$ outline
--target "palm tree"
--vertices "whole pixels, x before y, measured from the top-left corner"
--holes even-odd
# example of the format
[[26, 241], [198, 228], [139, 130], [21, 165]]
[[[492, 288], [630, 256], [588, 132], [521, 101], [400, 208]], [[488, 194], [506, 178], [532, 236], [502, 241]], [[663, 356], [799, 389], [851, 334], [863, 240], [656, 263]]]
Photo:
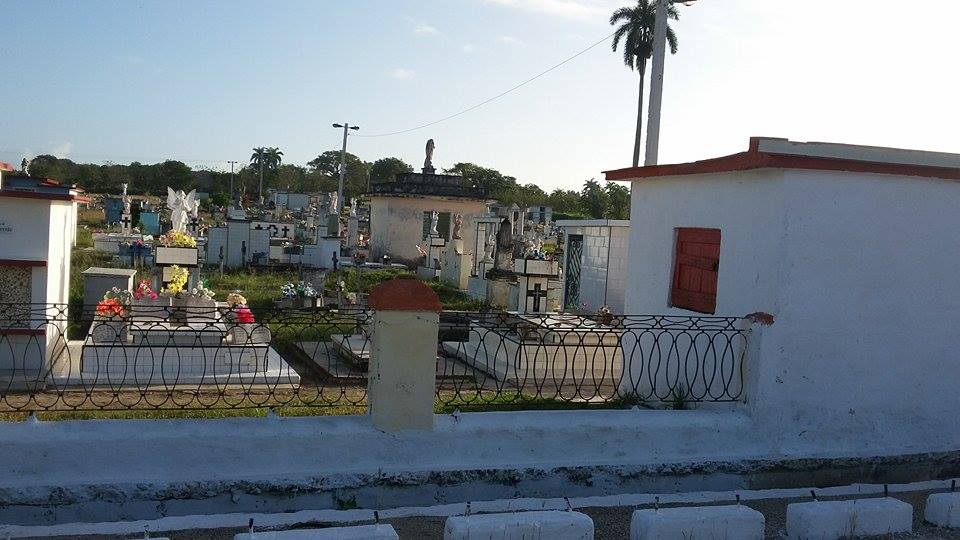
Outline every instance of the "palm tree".
[[[629, 69], [639, 71], [639, 89], [637, 123], [633, 162], [634, 167], [639, 166], [640, 145], [642, 130], [642, 118], [645, 70], [647, 61], [653, 53], [653, 40], [657, 0], [637, 0], [637, 6], [618, 8], [610, 17], [610, 25], [616, 25], [622, 22], [613, 35], [612, 50], [616, 51], [622, 40], [624, 63]], [[667, 40], [672, 54], [677, 53], [677, 39], [673, 29], [667, 26]], [[678, 15], [672, 0], [668, 9], [668, 18], [678, 20]]]
[[259, 194], [261, 205], [263, 202], [263, 181], [264, 169], [273, 170], [278, 169], [282, 161], [283, 152], [276, 147], [258, 147], [253, 149], [253, 154], [250, 160], [251, 164], [259, 168], [260, 177]]

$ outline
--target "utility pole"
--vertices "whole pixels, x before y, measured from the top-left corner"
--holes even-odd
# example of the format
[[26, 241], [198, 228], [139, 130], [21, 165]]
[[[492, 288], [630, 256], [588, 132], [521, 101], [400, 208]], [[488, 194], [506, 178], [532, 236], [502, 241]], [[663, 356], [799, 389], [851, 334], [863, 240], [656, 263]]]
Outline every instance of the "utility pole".
[[345, 160], [348, 132], [348, 130], [359, 130], [359, 126], [351, 126], [347, 123], [342, 124], [333, 124], [334, 128], [343, 128], [343, 137], [341, 155], [341, 159], [339, 175], [337, 207], [338, 211], [342, 210], [344, 202], [344, 186], [346, 167]]
[[262, 206], [264, 202], [263, 191], [263, 186], [264, 164], [264, 154], [261, 150], [259, 153], [259, 167], [260, 171], [259, 188], [259, 201]]
[[227, 162], [231, 165], [230, 188], [230, 203], [232, 206], [234, 199], [234, 165], [238, 162], [231, 160]]
[[667, 27], [668, 23], [668, 11], [671, 4], [670, 0], [657, 0], [655, 20], [651, 77], [651, 82], [646, 142], [645, 165], [656, 165], [658, 160], [658, 149], [663, 83]]

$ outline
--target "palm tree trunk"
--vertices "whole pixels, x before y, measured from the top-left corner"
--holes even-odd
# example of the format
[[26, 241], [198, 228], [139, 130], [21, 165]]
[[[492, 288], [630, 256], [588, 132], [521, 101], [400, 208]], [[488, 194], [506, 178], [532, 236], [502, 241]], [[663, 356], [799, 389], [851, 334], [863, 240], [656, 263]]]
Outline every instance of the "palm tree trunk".
[[638, 105], [637, 122], [635, 142], [633, 157], [633, 167], [639, 166], [639, 162], [642, 131], [642, 118], [644, 95], [644, 84], [645, 68], [646, 58], [638, 59], [637, 66], [640, 77], [639, 78]]

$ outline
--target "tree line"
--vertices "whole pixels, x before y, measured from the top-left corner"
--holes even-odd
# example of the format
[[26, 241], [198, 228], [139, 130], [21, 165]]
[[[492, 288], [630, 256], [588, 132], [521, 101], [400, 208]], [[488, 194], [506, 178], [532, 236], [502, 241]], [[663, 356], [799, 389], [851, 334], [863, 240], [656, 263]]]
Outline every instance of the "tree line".
[[[192, 168], [180, 161], [170, 160], [154, 164], [131, 163], [127, 165], [111, 163], [99, 164], [78, 163], [49, 155], [39, 155], [29, 162], [29, 174], [78, 185], [89, 192], [119, 194], [125, 182], [131, 194], [165, 196], [167, 186], [187, 191], [194, 189], [211, 193], [212, 199], [220, 204], [229, 201], [230, 172]], [[625, 186], [609, 182], [602, 184], [592, 179], [586, 181], [580, 190], [556, 189], [548, 193], [534, 183], [521, 184], [516, 178], [494, 169], [470, 163], [458, 163], [442, 172], [462, 176], [464, 185], [485, 188], [490, 196], [505, 205], [516, 204], [521, 207], [549, 205], [559, 217], [629, 219], [629, 190]], [[249, 163], [234, 172], [234, 191], [249, 201], [257, 200], [262, 164], [264, 189], [285, 189], [301, 192], [329, 192], [338, 190], [340, 150], [325, 151], [304, 166], [282, 162], [283, 153], [276, 148], [260, 147], [254, 149]], [[352, 153], [346, 153], [345, 197], [359, 196], [367, 191], [370, 183], [391, 182], [398, 173], [413, 172], [413, 167], [399, 158], [389, 156], [368, 163]]]

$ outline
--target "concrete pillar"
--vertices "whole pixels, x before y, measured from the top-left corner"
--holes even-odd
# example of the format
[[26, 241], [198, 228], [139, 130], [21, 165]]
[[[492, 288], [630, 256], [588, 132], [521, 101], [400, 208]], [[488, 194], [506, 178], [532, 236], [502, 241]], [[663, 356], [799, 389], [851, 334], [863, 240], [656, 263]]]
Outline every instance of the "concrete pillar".
[[436, 358], [438, 339], [439, 313], [442, 308], [437, 294], [424, 283], [413, 279], [395, 279], [384, 283], [373, 290], [368, 299], [368, 305], [374, 312], [371, 330], [371, 348], [368, 381], [369, 410], [375, 428], [386, 431], [413, 429], [429, 430], [433, 428], [436, 378]]

